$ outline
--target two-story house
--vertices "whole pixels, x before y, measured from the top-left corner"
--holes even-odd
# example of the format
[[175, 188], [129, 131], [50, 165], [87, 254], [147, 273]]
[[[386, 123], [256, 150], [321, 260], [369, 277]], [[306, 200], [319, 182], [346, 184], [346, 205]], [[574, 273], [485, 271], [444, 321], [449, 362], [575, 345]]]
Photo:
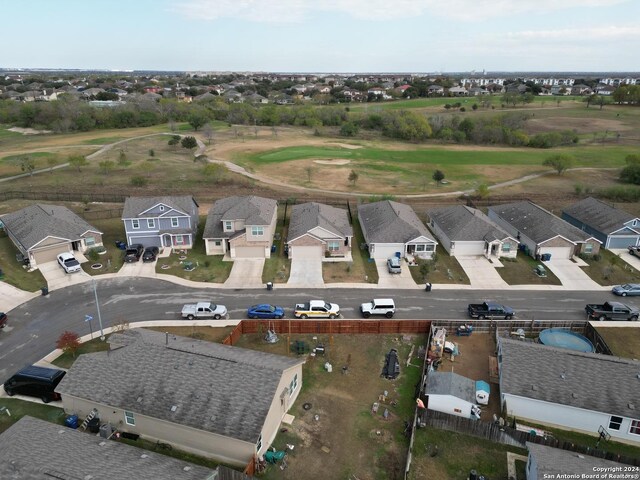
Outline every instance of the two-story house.
[[198, 204], [192, 196], [163, 196], [161, 197], [128, 197], [125, 201], [122, 217], [125, 229], [128, 244], [140, 243], [145, 246], [154, 246], [181, 249], [189, 249], [193, 247], [198, 226]]
[[271, 246], [276, 227], [277, 213], [277, 204], [276, 200], [255, 196], [234, 196], [221, 199], [215, 202], [208, 214], [203, 235], [207, 255], [227, 255], [231, 258], [270, 258]]

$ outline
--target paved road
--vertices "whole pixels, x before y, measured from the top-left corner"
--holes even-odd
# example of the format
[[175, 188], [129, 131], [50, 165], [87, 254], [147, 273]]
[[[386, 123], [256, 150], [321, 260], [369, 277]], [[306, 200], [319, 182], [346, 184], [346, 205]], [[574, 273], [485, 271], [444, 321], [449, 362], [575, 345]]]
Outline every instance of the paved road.
[[[340, 304], [344, 318], [359, 318], [358, 305], [369, 298], [374, 292], [360, 289], [278, 289], [277, 284], [274, 290], [228, 290], [194, 289], [159, 280], [129, 277], [98, 280], [97, 288], [104, 328], [123, 321], [164, 320], [178, 319], [182, 305], [187, 302], [213, 300], [227, 306], [231, 318], [242, 319], [249, 304], [264, 302], [279, 304], [285, 307], [287, 316], [291, 316], [294, 303], [313, 298], [325, 299]], [[94, 295], [91, 284], [82, 284], [55, 291], [46, 297], [39, 296], [9, 312], [10, 324], [0, 334], [0, 382], [4, 380], [18, 369], [43, 357], [54, 349], [56, 340], [63, 331], [70, 330], [83, 335], [89, 333], [89, 325], [83, 321], [86, 314], [92, 315], [94, 332], [98, 326]], [[420, 290], [386, 290], [375, 295], [394, 297], [398, 306], [397, 319], [465, 319], [466, 304], [487, 298], [513, 306], [521, 319], [556, 320], [584, 320], [584, 304], [604, 301], [613, 297], [607, 292], [552, 291], [470, 291], [446, 290], [427, 292]], [[627, 303], [640, 306], [640, 300], [626, 299]]]

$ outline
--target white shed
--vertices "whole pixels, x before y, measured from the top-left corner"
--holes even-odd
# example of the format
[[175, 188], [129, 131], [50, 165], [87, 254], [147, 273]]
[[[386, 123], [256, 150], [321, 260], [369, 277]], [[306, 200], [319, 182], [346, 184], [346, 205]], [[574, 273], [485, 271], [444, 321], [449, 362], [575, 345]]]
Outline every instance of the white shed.
[[476, 390], [475, 381], [452, 372], [443, 372], [433, 371], [428, 374], [426, 390], [427, 400], [426, 406], [428, 410], [437, 411], [466, 418], [480, 419], [480, 410], [475, 404], [475, 396]]

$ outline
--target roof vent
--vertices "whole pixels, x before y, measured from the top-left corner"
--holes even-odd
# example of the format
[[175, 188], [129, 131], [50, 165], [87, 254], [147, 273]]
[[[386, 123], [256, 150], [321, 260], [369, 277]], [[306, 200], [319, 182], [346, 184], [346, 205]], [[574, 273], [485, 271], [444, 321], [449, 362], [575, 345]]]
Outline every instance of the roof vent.
[[149, 457], [149, 455], [142, 453], [144, 454], [141, 454], [140, 458], [145, 459]]
[[632, 410], [635, 410], [635, 405], [632, 403], [628, 403], [628, 408]]
[[106, 445], [106, 442], [103, 441], [99, 443], [99, 447], [100, 445], [101, 447]]
[[141, 403], [143, 399], [142, 395], [141, 397], [140, 395], [139, 397], [137, 397], [136, 401], [138, 402], [136, 403]]
[[192, 469], [191, 468], [190, 466], [185, 466], [184, 468], [183, 466], [183, 471], [188, 472]]
[[175, 370], [179, 369], [179, 367], [176, 363], [176, 365], [174, 365], [174, 369], [177, 369]]
[[576, 393], [572, 393], [572, 398], [578, 398], [578, 395]]
[[537, 385], [532, 385], [531, 389], [534, 391], [537, 391], [538, 389]]
[[64, 429], [60, 429], [58, 432], [58, 434], [64, 434], [65, 432], [65, 430]]
[[176, 405], [172, 405], [170, 409], [171, 411], [172, 412], [176, 412], [178, 407]]
[[94, 478], [94, 476], [90, 474], [86, 474], [88, 475], [85, 475], [83, 480], [90, 480]]
[[188, 365], [192, 366], [194, 363], [194, 361], [193, 360], [189, 360], [188, 363]]
[[217, 415], [212, 415], [210, 418], [211, 421], [215, 421], [217, 417], [215, 416]]
[[577, 457], [582, 459], [586, 458], [582, 455], [580, 454], [577, 454]]

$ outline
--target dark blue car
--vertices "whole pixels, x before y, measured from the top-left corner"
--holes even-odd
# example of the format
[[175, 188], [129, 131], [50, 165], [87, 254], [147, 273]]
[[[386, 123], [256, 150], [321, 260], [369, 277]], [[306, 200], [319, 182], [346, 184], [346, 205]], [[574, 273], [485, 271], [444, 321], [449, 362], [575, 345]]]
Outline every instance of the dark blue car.
[[276, 319], [284, 318], [284, 312], [283, 308], [279, 306], [275, 306], [268, 304], [261, 304], [252, 306], [248, 309], [247, 314], [248, 318]]

